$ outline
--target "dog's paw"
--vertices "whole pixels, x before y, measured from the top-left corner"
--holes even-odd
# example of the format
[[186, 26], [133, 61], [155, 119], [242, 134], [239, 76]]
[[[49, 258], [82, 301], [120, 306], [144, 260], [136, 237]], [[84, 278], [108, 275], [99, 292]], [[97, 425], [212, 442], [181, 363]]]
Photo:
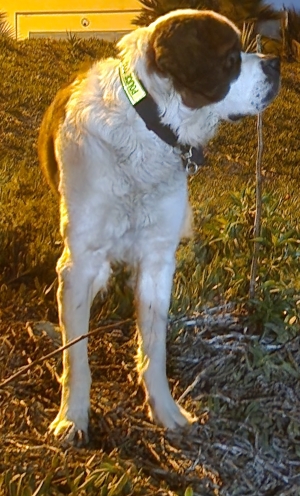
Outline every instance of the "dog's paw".
[[171, 396], [166, 400], [159, 404], [151, 397], [149, 401], [150, 409], [150, 416], [154, 422], [168, 429], [172, 430], [176, 430], [181, 428], [185, 428], [197, 420], [190, 414], [176, 403]]
[[72, 446], [81, 447], [88, 443], [88, 420], [82, 419], [76, 421], [67, 419], [68, 418], [62, 418], [59, 414], [51, 424], [49, 430], [52, 432], [63, 448], [66, 448]]

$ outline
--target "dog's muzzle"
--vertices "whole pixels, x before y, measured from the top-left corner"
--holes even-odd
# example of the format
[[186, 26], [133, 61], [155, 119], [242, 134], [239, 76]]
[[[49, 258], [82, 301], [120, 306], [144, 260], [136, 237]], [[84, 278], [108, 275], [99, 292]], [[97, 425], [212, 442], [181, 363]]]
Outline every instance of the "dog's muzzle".
[[280, 61], [279, 57], [274, 56], [270, 55], [265, 55], [261, 60], [261, 64], [263, 72], [267, 76], [267, 81], [270, 85], [270, 88], [267, 94], [264, 98], [262, 102], [263, 103], [267, 104], [273, 100], [277, 94], [279, 90], [280, 86]]

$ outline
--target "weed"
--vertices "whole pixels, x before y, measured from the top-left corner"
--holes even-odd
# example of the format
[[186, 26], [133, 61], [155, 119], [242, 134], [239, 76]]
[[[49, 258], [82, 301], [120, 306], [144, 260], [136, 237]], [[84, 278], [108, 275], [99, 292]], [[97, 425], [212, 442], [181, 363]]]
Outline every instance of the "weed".
[[[197, 229], [194, 240], [186, 247], [181, 248], [173, 303], [173, 312], [186, 312], [192, 308], [199, 308], [209, 302], [214, 305], [217, 300], [234, 301], [240, 304], [246, 304], [251, 311], [250, 316], [251, 326], [255, 324], [265, 331], [276, 328], [276, 335], [288, 339], [287, 329], [294, 332], [299, 324], [297, 302], [300, 287], [297, 275], [300, 251], [300, 230], [294, 221], [289, 221], [284, 211], [284, 198], [275, 198], [270, 194], [264, 194], [263, 202], [262, 236], [257, 240], [260, 244], [259, 256], [258, 291], [255, 300], [248, 302], [249, 275], [253, 248], [253, 225], [255, 209], [255, 186], [248, 185], [239, 192], [229, 192], [226, 200], [226, 211], [219, 214], [205, 214], [206, 205], [200, 205], [196, 212]], [[188, 274], [188, 285], [187, 277], [183, 274]]]

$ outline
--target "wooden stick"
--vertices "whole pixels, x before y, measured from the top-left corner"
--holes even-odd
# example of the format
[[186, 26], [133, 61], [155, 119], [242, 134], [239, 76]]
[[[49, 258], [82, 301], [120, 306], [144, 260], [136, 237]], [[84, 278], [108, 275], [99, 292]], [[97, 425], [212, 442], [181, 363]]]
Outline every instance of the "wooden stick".
[[[260, 236], [261, 232], [262, 201], [262, 165], [263, 144], [262, 121], [262, 115], [263, 114], [259, 113], [257, 119], [257, 125], [258, 145], [256, 163], [256, 206], [254, 226], [254, 238], [256, 239]], [[250, 276], [249, 295], [250, 299], [253, 299], [255, 296], [256, 280], [257, 276], [258, 260], [259, 251], [260, 247], [260, 243], [255, 240], [251, 266]], [[261, 35], [257, 35], [256, 39], [257, 45], [257, 52], [261, 54]]]
[[80, 341], [98, 333], [103, 332], [112, 328], [118, 327], [127, 323], [131, 322], [131, 319], [128, 319], [111, 324], [104, 326], [99, 327], [91, 331], [72, 340], [63, 346], [62, 346], [50, 353], [36, 360], [25, 366], [21, 367], [17, 372], [6, 379], [0, 383], [0, 388], [4, 387], [15, 379], [20, 376], [39, 363], [43, 362], [62, 352]]

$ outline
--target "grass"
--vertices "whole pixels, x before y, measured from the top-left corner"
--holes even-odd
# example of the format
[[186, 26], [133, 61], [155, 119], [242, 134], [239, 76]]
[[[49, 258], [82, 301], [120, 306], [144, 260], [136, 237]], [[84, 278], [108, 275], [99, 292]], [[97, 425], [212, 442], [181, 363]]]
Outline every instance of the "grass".
[[[256, 118], [248, 118], [236, 126], [225, 124], [206, 150], [207, 164], [190, 181], [190, 192], [195, 218], [195, 237], [179, 247], [170, 319], [168, 376], [174, 395], [182, 398], [182, 404], [198, 416], [199, 421], [185, 437], [174, 437], [148, 422], [142, 389], [136, 385], [134, 324], [118, 327], [118, 319], [132, 316], [132, 295], [123, 287], [127, 272], [118, 266], [110, 291], [93, 305], [91, 327], [110, 321], [116, 322], [115, 330], [91, 339], [90, 358], [93, 380], [91, 427], [91, 442], [87, 449], [62, 451], [46, 432], [58, 409], [60, 393], [56, 378], [61, 370], [60, 358], [51, 359], [0, 390], [0, 494], [19, 495], [99, 494], [108, 496], [129, 494], [250, 496], [257, 495], [299, 495], [300, 375], [299, 330], [299, 270], [300, 242], [298, 216], [300, 198], [298, 193], [300, 152], [298, 131], [300, 127], [299, 85], [300, 67], [295, 63], [283, 63], [282, 89], [278, 98], [264, 114], [264, 179], [263, 218], [256, 297], [248, 300], [255, 198]], [[33, 40], [17, 42], [5, 37], [0, 37], [0, 194], [0, 312], [2, 380], [21, 367], [55, 349], [57, 343], [44, 321], [57, 322], [55, 265], [62, 248], [59, 234], [57, 205], [38, 168], [36, 142], [43, 112], [60, 86], [85, 62], [114, 53], [114, 45], [96, 40], [79, 40], [70, 36], [67, 41]]]

